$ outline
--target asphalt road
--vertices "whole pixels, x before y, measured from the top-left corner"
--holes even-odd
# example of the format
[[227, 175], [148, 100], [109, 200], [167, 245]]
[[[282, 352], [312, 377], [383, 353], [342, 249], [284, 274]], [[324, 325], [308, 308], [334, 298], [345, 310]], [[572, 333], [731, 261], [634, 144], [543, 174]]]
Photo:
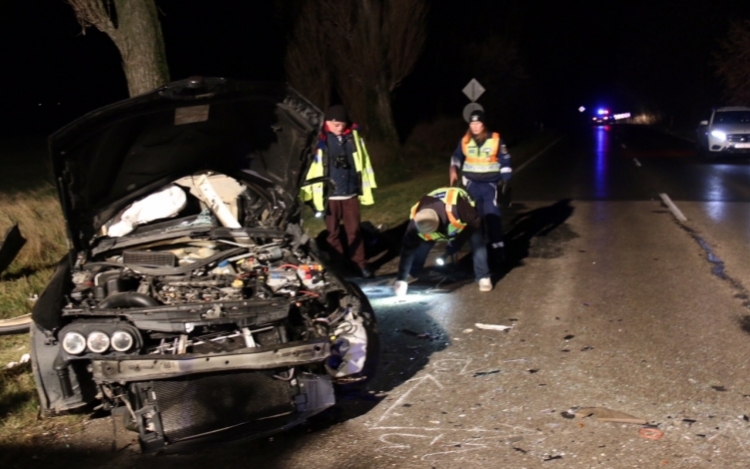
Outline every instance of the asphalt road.
[[[466, 260], [443, 270], [433, 270], [413, 285], [407, 298], [394, 299], [388, 286], [393, 279], [395, 260], [379, 270], [380, 277], [362, 284], [378, 315], [384, 346], [380, 370], [367, 393], [352, 397], [310, 424], [275, 437], [236, 446], [212, 447], [187, 455], [141, 456], [132, 444], [133, 434], [116, 432], [116, 452], [112, 452], [112, 424], [106, 419], [93, 420], [84, 434], [19, 460], [19, 467], [42, 466], [65, 457], [76, 457], [77, 467], [124, 467], [405, 468], [747, 468], [750, 464], [750, 295], [750, 267], [746, 261], [750, 228], [750, 165], [746, 160], [712, 163], [697, 161], [691, 143], [643, 127], [613, 126], [573, 131], [543, 153], [515, 163], [512, 205], [504, 210], [509, 263], [491, 293], [479, 293]], [[582, 417], [568, 418], [562, 413], [574, 407], [602, 407], [648, 421], [650, 426], [596, 420], [607, 413], [588, 411]], [[477, 323], [512, 326], [508, 331], [480, 330]]]

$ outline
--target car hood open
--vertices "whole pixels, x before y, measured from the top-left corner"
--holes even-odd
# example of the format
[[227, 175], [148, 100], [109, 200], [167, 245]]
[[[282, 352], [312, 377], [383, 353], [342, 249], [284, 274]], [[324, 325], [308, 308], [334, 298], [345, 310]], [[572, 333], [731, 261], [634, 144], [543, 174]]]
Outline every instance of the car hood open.
[[172, 83], [156, 90], [91, 112], [58, 131], [49, 138], [49, 151], [71, 243], [76, 250], [84, 249], [102, 225], [133, 201], [180, 177], [204, 170], [222, 172], [259, 185], [281, 189], [292, 205], [295, 201], [324, 115], [317, 108], [285, 84], [240, 82], [216, 78], [192, 78]]

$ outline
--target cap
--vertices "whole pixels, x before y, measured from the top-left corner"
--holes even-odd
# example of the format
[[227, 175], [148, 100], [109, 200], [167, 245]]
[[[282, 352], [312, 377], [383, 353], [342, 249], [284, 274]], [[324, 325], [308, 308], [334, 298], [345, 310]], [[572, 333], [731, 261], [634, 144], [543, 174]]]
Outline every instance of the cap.
[[469, 123], [474, 122], [481, 122], [483, 125], [485, 122], [484, 112], [480, 110], [475, 110], [471, 112], [469, 119]]
[[436, 211], [432, 209], [422, 209], [417, 212], [414, 219], [417, 230], [421, 233], [432, 233], [437, 231], [439, 227], [439, 218]]
[[336, 121], [341, 122], [348, 123], [349, 121], [348, 115], [343, 105], [334, 105], [327, 110], [325, 114], [325, 121]]

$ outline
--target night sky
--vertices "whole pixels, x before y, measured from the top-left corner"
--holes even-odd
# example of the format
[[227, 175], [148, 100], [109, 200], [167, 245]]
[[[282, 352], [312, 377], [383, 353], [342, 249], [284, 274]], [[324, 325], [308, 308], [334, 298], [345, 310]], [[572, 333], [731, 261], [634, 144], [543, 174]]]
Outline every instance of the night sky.
[[[577, 119], [577, 106], [608, 106], [619, 112], [657, 111], [675, 125], [693, 126], [712, 106], [722, 104], [720, 84], [714, 74], [713, 55], [732, 20], [750, 19], [750, 2], [724, 0], [652, 2], [594, 2], [579, 0], [552, 2], [538, 0], [478, 1], [430, 1], [429, 34], [425, 50], [414, 71], [394, 93], [397, 125], [404, 134], [416, 123], [442, 114], [457, 115], [468, 101], [460, 90], [473, 77], [486, 76], [488, 93], [479, 100], [507, 123], [510, 119], [558, 124]], [[62, 0], [4, 1], [0, 21], [0, 54], [4, 65], [0, 80], [3, 92], [2, 112], [3, 130], [47, 133], [94, 108], [128, 97], [118, 52], [107, 36], [91, 28], [83, 36], [70, 6]], [[294, 11], [279, 8], [285, 1], [158, 0], [171, 76], [174, 80], [197, 74], [256, 80], [283, 80], [283, 57], [287, 32]], [[523, 79], [493, 75], [492, 60], [464, 61], [493, 35], [516, 45]]]

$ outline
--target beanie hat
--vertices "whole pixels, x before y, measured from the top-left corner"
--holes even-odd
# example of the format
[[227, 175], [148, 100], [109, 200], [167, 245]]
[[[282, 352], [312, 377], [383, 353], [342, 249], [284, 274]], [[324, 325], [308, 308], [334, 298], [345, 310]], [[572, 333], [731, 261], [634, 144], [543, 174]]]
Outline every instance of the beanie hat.
[[432, 233], [437, 231], [439, 227], [439, 218], [435, 210], [431, 209], [422, 209], [417, 212], [414, 219], [417, 230], [421, 233]]
[[485, 119], [484, 112], [480, 110], [475, 110], [471, 112], [469, 119], [469, 123], [476, 122], [480, 122], [485, 125]]
[[348, 115], [343, 105], [334, 105], [327, 110], [325, 114], [325, 121], [336, 121], [341, 122], [348, 123], [349, 121]]

